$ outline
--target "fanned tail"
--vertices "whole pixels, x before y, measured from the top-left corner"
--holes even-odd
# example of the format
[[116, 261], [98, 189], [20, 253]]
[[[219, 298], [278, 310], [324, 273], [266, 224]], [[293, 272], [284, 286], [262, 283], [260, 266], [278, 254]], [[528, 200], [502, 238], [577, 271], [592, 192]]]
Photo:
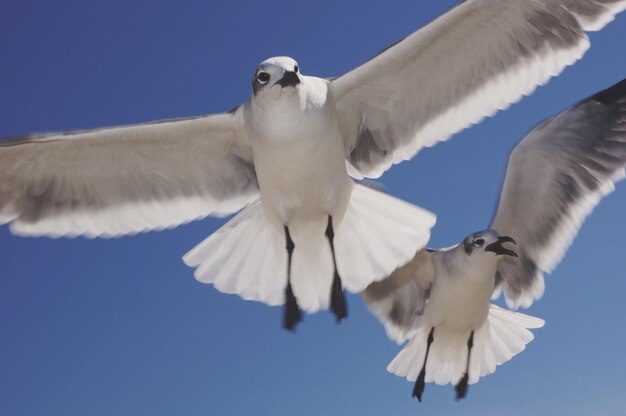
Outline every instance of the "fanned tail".
[[[354, 293], [362, 292], [371, 282], [383, 279], [398, 267], [407, 263], [428, 241], [436, 217], [430, 212], [375, 190], [355, 184], [345, 213], [334, 227], [334, 244], [338, 271], [344, 289]], [[283, 230], [278, 230], [267, 218], [260, 204], [257, 200], [183, 257], [184, 262], [191, 267], [196, 267], [195, 276], [201, 282], [214, 284], [217, 289], [226, 293], [236, 293], [245, 299], [261, 301], [271, 305], [283, 304], [287, 285], [286, 268], [287, 257]], [[310, 312], [328, 308], [334, 273], [329, 241], [325, 233], [328, 222], [328, 215], [288, 227], [295, 246], [293, 253], [291, 272], [291, 281], [293, 292], [301, 309]]]
[[[535, 338], [529, 329], [541, 328], [545, 322], [538, 318], [504, 309], [492, 304], [486, 321], [475, 332], [469, 372], [469, 384], [475, 383], [482, 377], [492, 373], [496, 370], [496, 366], [504, 363], [525, 349], [525, 345]], [[458, 383], [465, 371], [467, 356], [467, 342], [470, 332], [451, 332], [441, 328], [436, 328], [426, 367], [426, 382], [434, 382], [441, 385]], [[389, 364], [386, 370], [398, 376], [405, 377], [410, 381], [416, 380], [424, 360], [429, 328], [422, 327], [411, 340]]]
[[261, 301], [271, 305], [279, 305], [284, 303], [284, 290], [286, 286], [286, 270], [287, 256], [284, 237], [266, 218], [258, 199], [247, 207], [214, 233], [186, 254], [182, 259], [188, 266], [197, 268], [194, 275], [199, 282], [211, 283], [221, 292], [238, 295], [247, 300]]

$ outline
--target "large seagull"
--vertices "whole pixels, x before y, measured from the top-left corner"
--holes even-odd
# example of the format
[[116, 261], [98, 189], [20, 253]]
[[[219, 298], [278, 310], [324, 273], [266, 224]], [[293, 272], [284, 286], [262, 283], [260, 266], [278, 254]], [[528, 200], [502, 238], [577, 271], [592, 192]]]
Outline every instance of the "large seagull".
[[251, 99], [228, 113], [89, 131], [55, 133], [3, 141], [0, 147], [0, 223], [10, 223], [12, 232], [23, 235], [110, 237], [172, 227], [208, 216], [243, 211], [183, 257], [200, 281], [214, 284], [218, 290], [274, 305], [285, 303], [284, 327], [293, 330], [301, 318], [301, 309], [311, 312], [330, 306], [338, 321], [348, 315], [343, 290], [359, 292], [409, 261], [428, 239], [435, 215], [356, 183], [352, 179], [376, 178], [391, 166], [506, 107], [580, 58], [589, 45], [585, 31], [599, 30], [626, 6], [625, 0], [468, 0], [341, 77], [326, 79], [302, 75], [298, 62], [288, 57], [267, 58], [253, 73]]

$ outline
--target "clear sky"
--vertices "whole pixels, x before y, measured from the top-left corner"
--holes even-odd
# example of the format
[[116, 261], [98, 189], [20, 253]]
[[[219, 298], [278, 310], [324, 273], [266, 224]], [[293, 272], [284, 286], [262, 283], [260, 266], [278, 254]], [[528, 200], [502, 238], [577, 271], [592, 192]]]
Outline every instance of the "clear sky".
[[[625, 183], [591, 215], [562, 264], [547, 279], [546, 295], [527, 312], [547, 320], [528, 349], [471, 388], [465, 401], [455, 402], [453, 388], [427, 385], [423, 404], [409, 398], [412, 384], [384, 371], [398, 349], [355, 294], [348, 297], [351, 316], [338, 327], [328, 312], [307, 316], [295, 335], [280, 328], [281, 309], [246, 301], [197, 282], [180, 257], [223, 223], [224, 219], [209, 219], [167, 231], [111, 240], [24, 238], [12, 236], [5, 225], [0, 227], [0, 414], [9, 416], [62, 415], [414, 415], [623, 415], [626, 410], [626, 328]], [[315, 1], [212, 1], [25, 0], [0, 3], [0, 138], [38, 132], [107, 126], [226, 111], [250, 97], [250, 79], [257, 64], [269, 56], [288, 55], [298, 59], [302, 73], [323, 76], [342, 74], [451, 7], [456, 1]], [[535, 123], [626, 77], [626, 14], [598, 33], [591, 34], [592, 48], [582, 60], [517, 105], [398, 166], [381, 178], [388, 192], [435, 212], [439, 216], [429, 244], [433, 247], [449, 246], [489, 224], [510, 149]]]

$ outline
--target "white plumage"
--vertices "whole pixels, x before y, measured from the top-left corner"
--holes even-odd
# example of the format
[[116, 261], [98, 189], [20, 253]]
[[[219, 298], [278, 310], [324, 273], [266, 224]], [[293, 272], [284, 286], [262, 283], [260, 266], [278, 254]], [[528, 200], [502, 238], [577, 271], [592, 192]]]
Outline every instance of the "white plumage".
[[[281, 305], [284, 300], [283, 292], [287, 276], [277, 276], [275, 271], [283, 268], [287, 260], [287, 254], [283, 247], [285, 237], [267, 222], [258, 200], [249, 206], [217, 231], [184, 256], [186, 265], [197, 268], [194, 276], [203, 283], [213, 283], [218, 290], [227, 293], [239, 293], [244, 299], [261, 301], [271, 305]], [[345, 288], [352, 292], [362, 292], [370, 282], [367, 276], [373, 274], [386, 277], [404, 262], [394, 264], [379, 259], [404, 258], [413, 254], [416, 243], [420, 246], [426, 245], [428, 236], [418, 229], [412, 233], [403, 225], [410, 222], [431, 221], [433, 217], [425, 211], [421, 212], [414, 206], [361, 185], [355, 185], [344, 217], [336, 231], [336, 251], [339, 271]], [[292, 276], [294, 291], [301, 308], [309, 312], [315, 312], [328, 307], [331, 280], [320, 280], [320, 276], [332, 276], [333, 270], [329, 246], [323, 233], [325, 221], [308, 223], [302, 228], [295, 227], [291, 235], [297, 247], [302, 249], [294, 251], [293, 267], [300, 272]]]
[[[486, 321], [475, 330], [474, 343], [469, 371], [469, 384], [475, 384], [479, 379], [494, 372], [497, 366], [504, 363], [525, 349], [526, 345], [535, 338], [530, 330], [544, 326], [543, 320], [523, 314], [506, 310], [491, 303]], [[426, 368], [426, 382], [433, 382], [440, 385], [457, 383], [463, 375], [467, 358], [467, 339], [468, 335], [466, 331], [443, 331], [436, 331]], [[388, 366], [387, 371], [411, 381], [416, 380], [425, 356], [428, 332], [422, 326]]]

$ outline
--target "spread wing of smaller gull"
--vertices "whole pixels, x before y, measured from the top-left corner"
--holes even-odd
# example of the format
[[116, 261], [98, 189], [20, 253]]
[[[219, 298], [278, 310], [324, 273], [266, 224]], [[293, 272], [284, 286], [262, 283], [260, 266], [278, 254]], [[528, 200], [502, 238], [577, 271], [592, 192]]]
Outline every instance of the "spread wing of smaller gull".
[[412, 395], [421, 401], [425, 383], [431, 381], [439, 384], [456, 383], [457, 399], [465, 396], [469, 384], [474, 383], [523, 350], [534, 337], [529, 330], [543, 326], [543, 320], [492, 305], [489, 300], [503, 291], [509, 306], [527, 306], [542, 295], [544, 287], [543, 274], [554, 269], [575, 237], [585, 218], [606, 194], [614, 190], [614, 183], [623, 177], [626, 164], [626, 80], [589, 98], [535, 128], [516, 147], [511, 154], [497, 212], [489, 230], [473, 233], [454, 247], [435, 250], [421, 249], [412, 261], [385, 279], [372, 284], [362, 293], [367, 305], [385, 326], [388, 336], [399, 343], [410, 340], [388, 366], [388, 371], [416, 382]]
[[283, 325], [292, 331], [302, 318], [301, 310], [312, 312], [330, 307], [338, 322], [348, 315], [344, 289], [358, 293], [406, 263], [427, 243], [435, 218], [431, 213], [352, 182], [353, 178], [378, 177], [394, 163], [411, 158], [415, 153], [510, 105], [581, 57], [590, 44], [585, 32], [599, 30], [626, 6], [625, 0], [568, 0], [562, 1], [468, 0], [348, 73], [332, 80], [302, 75], [298, 62], [288, 57], [274, 57], [261, 62], [254, 72], [251, 99], [229, 113], [80, 132], [46, 134], [2, 142], [0, 149], [0, 223], [9, 223], [13, 233], [24, 235], [111, 237], [167, 228], [210, 215], [228, 214], [246, 208], [184, 257], [199, 281], [213, 284], [218, 290], [274, 305], [285, 304]]

